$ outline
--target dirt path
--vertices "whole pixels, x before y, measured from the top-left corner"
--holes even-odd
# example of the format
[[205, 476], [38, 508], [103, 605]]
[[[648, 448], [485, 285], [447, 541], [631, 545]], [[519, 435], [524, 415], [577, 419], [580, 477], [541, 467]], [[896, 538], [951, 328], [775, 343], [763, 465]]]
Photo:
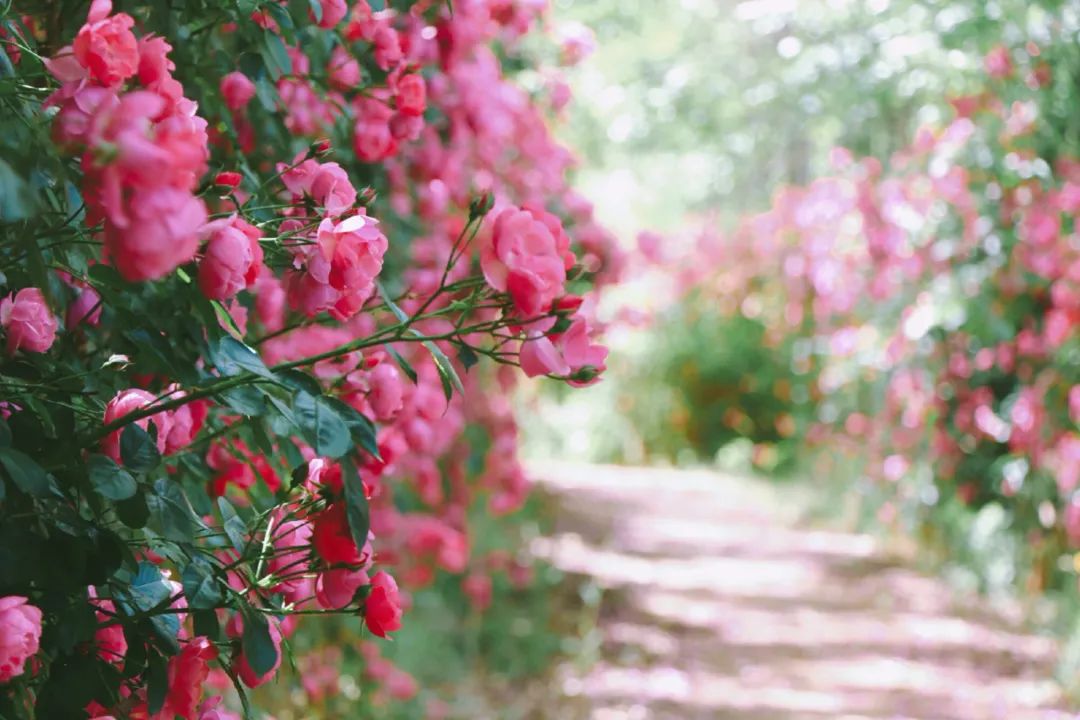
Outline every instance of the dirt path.
[[885, 558], [868, 536], [801, 529], [781, 504], [783, 496], [753, 481], [704, 472], [545, 464], [533, 467], [534, 476], [557, 498], [561, 511], [556, 534], [536, 543], [535, 551], [565, 571], [591, 576], [605, 589], [599, 621], [599, 660], [587, 670], [563, 667], [557, 680], [565, 707], [547, 718], [706, 718], [756, 720], [804, 719], [1043, 720], [1076, 717], [1053, 710], [1060, 700], [1051, 679], [1056, 651], [1053, 641], [1026, 633], [976, 600], [959, 601], [942, 583]]

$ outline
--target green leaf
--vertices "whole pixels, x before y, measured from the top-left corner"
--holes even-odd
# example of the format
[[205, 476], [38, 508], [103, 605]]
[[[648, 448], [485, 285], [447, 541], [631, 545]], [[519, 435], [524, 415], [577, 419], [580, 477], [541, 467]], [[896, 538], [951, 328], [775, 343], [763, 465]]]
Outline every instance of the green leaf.
[[111, 458], [98, 454], [89, 455], [87, 463], [90, 482], [94, 490], [104, 498], [115, 501], [126, 500], [134, 496], [137, 490], [137, 484], [134, 477], [125, 469], [116, 464]]
[[195, 610], [192, 612], [195, 637], [198, 636], [206, 637], [213, 641], [217, 641], [221, 635], [220, 621], [215, 610], [207, 609], [205, 610]]
[[270, 379], [275, 379], [274, 375], [267, 367], [256, 351], [230, 335], [226, 335], [210, 346], [210, 358], [216, 368], [225, 376], [231, 377], [241, 375], [246, 372]]
[[319, 382], [312, 376], [302, 371], [294, 369], [277, 372], [277, 379], [284, 385], [294, 390], [300, 390], [305, 391], [313, 395], [318, 396], [322, 394], [323, 390]]
[[223, 528], [232, 545], [237, 552], [242, 554], [245, 546], [248, 533], [246, 524], [229, 501], [224, 497], [217, 498], [217, 504], [223, 520]]
[[352, 537], [358, 548], [363, 548], [367, 541], [370, 524], [370, 508], [363, 489], [363, 484], [350, 458], [343, 458], [341, 464], [347, 517]]
[[261, 51], [266, 62], [267, 68], [275, 81], [283, 75], [288, 75], [292, 73], [292, 65], [283, 40], [275, 33], [269, 31], [263, 34], [264, 42]]
[[311, 444], [318, 455], [333, 458], [341, 457], [352, 448], [350, 429], [345, 422], [324, 397], [313, 395], [305, 391], [298, 391], [294, 397], [292, 408], [296, 421], [296, 425]]
[[27, 182], [21, 177], [4, 161], [0, 159], [0, 223], [11, 223], [32, 217], [35, 213], [36, 198]]
[[118, 517], [128, 528], [137, 529], [145, 527], [149, 519], [149, 509], [145, 492], [138, 491], [129, 499], [117, 502], [116, 511]]
[[10, 481], [23, 492], [34, 497], [43, 498], [52, 495], [63, 496], [54, 479], [43, 470], [35, 461], [25, 454], [10, 447], [0, 448], [0, 463]]
[[153, 715], [161, 711], [165, 702], [169, 685], [168, 680], [167, 662], [163, 656], [156, 654], [150, 658], [144, 676], [147, 687], [147, 708], [149, 713]]
[[464, 394], [464, 389], [461, 381], [451, 361], [433, 341], [426, 340], [421, 343], [432, 356], [439, 374], [444, 394], [448, 402], [451, 400], [455, 387], [459, 393]]
[[155, 482], [153, 492], [147, 496], [147, 503], [151, 517], [155, 523], [156, 527], [165, 538], [178, 542], [192, 542], [195, 534], [202, 526], [201, 521], [197, 518], [181, 485], [177, 480], [170, 478], [161, 478]]
[[316, 23], [321, 23], [323, 15], [322, 5], [320, 0], [308, 0], [308, 1], [312, 15], [315, 19]]
[[410, 321], [409, 317], [390, 297], [384, 286], [380, 281], [377, 285], [378, 293], [386, 305], [400, 322], [407, 325]]
[[380, 458], [377, 440], [377, 434], [376, 427], [372, 421], [353, 407], [337, 398], [326, 398], [326, 402], [341, 416], [348, 428], [353, 442], [375, 457]]
[[[159, 569], [150, 562], [139, 562], [138, 570], [129, 587], [118, 592], [117, 599], [119, 608], [129, 615], [148, 613], [159, 607], [165, 607], [172, 596], [172, 588], [165, 581]], [[150, 621], [155, 631], [168, 645], [169, 649], [179, 650], [176, 639], [180, 628], [179, 616], [174, 613], [152, 615]]]
[[264, 615], [253, 610], [244, 613], [244, 627], [242, 637], [242, 650], [249, 665], [256, 676], [262, 676], [270, 672], [276, 665], [278, 661], [278, 652], [270, 633], [268, 620]]
[[467, 374], [467, 372], [478, 363], [479, 359], [476, 353], [467, 345], [461, 344], [457, 346], [457, 356]]
[[[243, 333], [228, 310], [220, 301], [212, 300], [211, 304], [218, 319], [220, 324], [223, 325], [228, 333], [240, 343], [243, 339]], [[182, 268], [178, 268], [178, 273], [181, 269]]]
[[223, 597], [219, 583], [213, 572], [213, 566], [204, 558], [197, 556], [184, 569], [182, 575], [182, 585], [189, 607], [196, 609], [209, 609], [216, 608], [222, 601]]
[[414, 384], [418, 384], [418, 376], [415, 370], [400, 354], [396, 349], [389, 345], [385, 345], [384, 347], [394, 359], [397, 364], [412, 382]]
[[0, 418], [0, 447], [10, 447], [12, 444], [12, 433], [6, 421]]
[[121, 458], [125, 466], [137, 472], [145, 472], [153, 469], [160, 463], [161, 457], [156, 444], [147, 431], [135, 423], [130, 423], [124, 427], [121, 433], [120, 444]]

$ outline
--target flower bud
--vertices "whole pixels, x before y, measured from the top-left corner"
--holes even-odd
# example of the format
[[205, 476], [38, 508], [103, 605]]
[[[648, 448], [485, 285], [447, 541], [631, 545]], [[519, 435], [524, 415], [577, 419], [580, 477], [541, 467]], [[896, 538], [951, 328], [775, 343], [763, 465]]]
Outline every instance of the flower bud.
[[224, 171], [217, 174], [214, 179], [214, 184], [218, 186], [236, 188], [242, 183], [242, 176], [239, 172], [231, 171]]

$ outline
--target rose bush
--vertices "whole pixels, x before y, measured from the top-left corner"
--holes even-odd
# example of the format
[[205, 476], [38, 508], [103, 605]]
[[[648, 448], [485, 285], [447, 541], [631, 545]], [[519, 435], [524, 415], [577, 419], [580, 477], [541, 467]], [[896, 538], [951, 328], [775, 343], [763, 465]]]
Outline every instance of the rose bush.
[[[514, 454], [516, 427], [504, 395], [523, 368], [577, 385], [595, 382], [605, 363], [580, 295], [616, 276], [620, 262], [609, 237], [566, 181], [573, 159], [548, 133], [548, 96], [522, 91], [503, 72], [535, 62], [521, 39], [544, 26], [543, 4], [497, 0], [371, 2], [330, 0], [120, 4], [59, 0], [0, 8], [0, 284], [0, 319], [8, 353], [0, 368], [0, 715], [13, 718], [128, 717], [223, 719], [253, 712], [247, 689], [269, 684], [284, 665], [308, 665], [291, 646], [320, 657], [328, 651], [303, 639], [319, 615], [339, 615], [349, 648], [366, 632], [383, 639], [407, 625], [411, 593], [449, 578], [480, 607], [490, 602], [489, 559], [512, 548], [478, 551], [473, 525], [487, 515], [515, 513], [526, 501], [529, 486]], [[399, 699], [416, 693], [416, 680], [367, 649], [368, 679]], [[498, 568], [529, 578], [509, 560]]]

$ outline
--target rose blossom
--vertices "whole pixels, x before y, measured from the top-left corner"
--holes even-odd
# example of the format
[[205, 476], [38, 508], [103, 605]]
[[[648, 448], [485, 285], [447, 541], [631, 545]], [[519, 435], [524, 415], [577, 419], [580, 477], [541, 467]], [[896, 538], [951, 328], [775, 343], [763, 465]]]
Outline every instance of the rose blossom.
[[55, 341], [57, 322], [50, 311], [41, 290], [35, 288], [25, 288], [0, 300], [0, 322], [7, 336], [7, 351], [10, 356], [21, 349], [28, 352], [42, 353], [48, 350]]
[[366, 600], [364, 610], [365, 621], [370, 631], [376, 636], [385, 638], [387, 633], [395, 631], [401, 628], [402, 609], [397, 584], [393, 577], [384, 572], [380, 571], [371, 578], [371, 585], [372, 589]]
[[20, 596], [7, 596], [0, 599], [0, 685], [24, 673], [26, 660], [38, 652], [42, 628], [42, 611], [36, 607], [28, 604], [28, 599]]
[[233, 296], [241, 290], [254, 284], [262, 268], [263, 253], [259, 240], [261, 236], [259, 230], [242, 219], [234, 216], [229, 222], [212, 233], [202, 260], [199, 264], [198, 281], [203, 293], [210, 299], [224, 300]]
[[245, 107], [255, 95], [255, 85], [246, 75], [238, 71], [234, 71], [224, 76], [220, 83], [220, 91], [227, 107], [231, 110], [236, 111]]
[[[132, 388], [120, 392], [107, 404], [102, 425], [108, 425], [129, 414], [154, 403], [156, 399], [152, 393], [138, 388]], [[166, 448], [166, 442], [171, 429], [172, 421], [166, 413], [161, 412], [140, 419], [134, 423], [146, 431], [151, 420], [157, 429], [157, 445], [159, 452], [164, 453]], [[121, 462], [120, 440], [123, 427], [112, 432], [101, 440], [102, 452], [117, 462]]]
[[480, 248], [481, 268], [488, 283], [497, 290], [509, 293], [515, 306], [521, 314], [531, 317], [546, 311], [554, 300], [563, 292], [568, 261], [562, 247], [561, 227], [553, 216], [554, 224], [541, 212], [510, 207], [497, 214], [487, 242]]
[[93, 0], [85, 23], [77, 35], [72, 46], [75, 57], [81, 65], [89, 70], [91, 76], [106, 86], [115, 85], [136, 74], [139, 67], [139, 56], [137, 40], [131, 30], [135, 20], [124, 12], [110, 17], [112, 7], [111, 0]]

